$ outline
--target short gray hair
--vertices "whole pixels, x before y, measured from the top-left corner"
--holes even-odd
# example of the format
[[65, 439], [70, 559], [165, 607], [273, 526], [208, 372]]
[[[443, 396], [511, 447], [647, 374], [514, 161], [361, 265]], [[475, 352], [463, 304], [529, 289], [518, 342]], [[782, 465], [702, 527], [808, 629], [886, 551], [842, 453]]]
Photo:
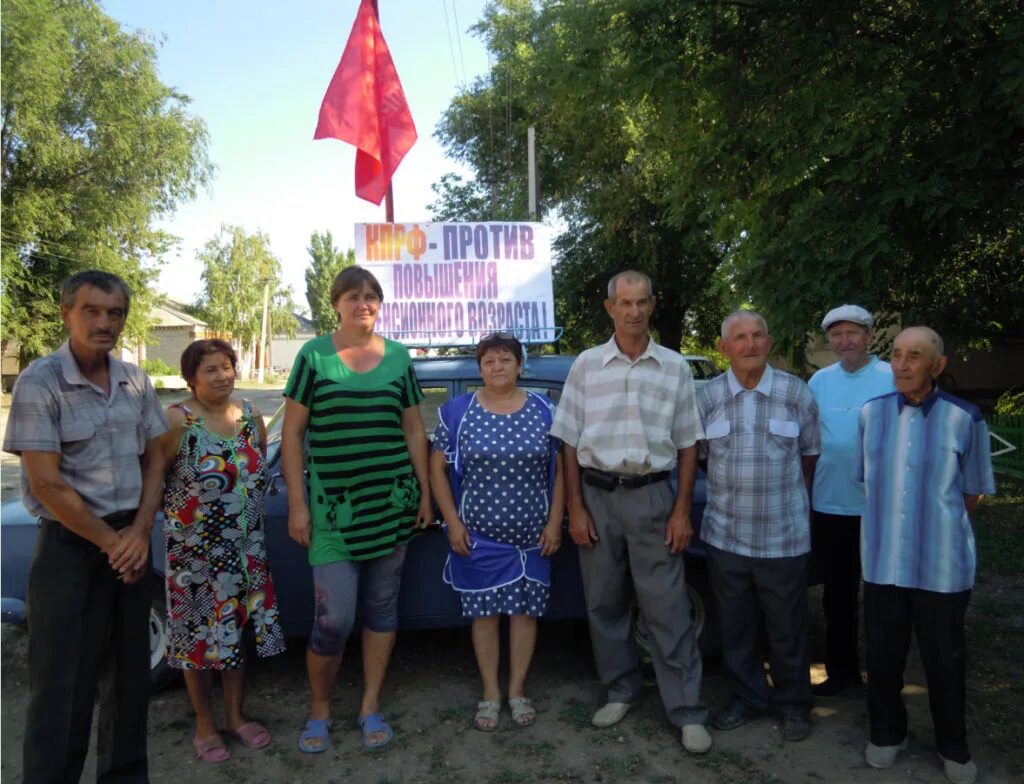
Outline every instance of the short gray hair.
[[96, 288], [107, 294], [118, 292], [122, 294], [125, 304], [125, 316], [127, 316], [130, 308], [131, 294], [128, 286], [123, 279], [109, 272], [97, 270], [85, 270], [70, 277], [63, 282], [61, 293], [61, 307], [69, 310], [73, 307], [78, 290], [85, 286]]
[[753, 319], [758, 321], [765, 334], [769, 336], [770, 332], [767, 322], [764, 317], [759, 313], [753, 310], [745, 309], [740, 309], [732, 312], [724, 319], [721, 325], [721, 335], [722, 339], [727, 339], [730, 329], [734, 323], [744, 319]]
[[915, 325], [917, 326], [908, 327], [903, 330], [903, 333], [911, 329], [922, 331], [935, 350], [937, 356], [944, 356], [944, 342], [942, 337], [933, 328], [923, 325]]
[[653, 286], [650, 277], [645, 273], [635, 270], [630, 269], [618, 273], [609, 280], [608, 287], [608, 299], [614, 302], [616, 298], [617, 285], [620, 279], [630, 283], [644, 282], [646, 283], [649, 296], [653, 296]]

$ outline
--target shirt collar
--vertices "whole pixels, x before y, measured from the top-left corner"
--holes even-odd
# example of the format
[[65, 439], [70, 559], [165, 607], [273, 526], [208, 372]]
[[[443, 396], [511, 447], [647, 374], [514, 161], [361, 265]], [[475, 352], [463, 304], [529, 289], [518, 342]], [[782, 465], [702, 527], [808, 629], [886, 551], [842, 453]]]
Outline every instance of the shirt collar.
[[898, 413], [902, 413], [905, 407], [908, 406], [920, 408], [922, 415], [927, 416], [938, 400], [940, 396], [940, 389], [936, 383], [930, 392], [922, 401], [918, 406], [913, 406], [902, 392], [897, 392], [896, 399], [897, 399]]
[[654, 359], [660, 366], [661, 360], [656, 351], [657, 345], [653, 338], [649, 336], [648, 342], [644, 351], [634, 360], [630, 358], [621, 351], [613, 335], [611, 339], [603, 346], [602, 366], [607, 366], [614, 358], [619, 358], [631, 365], [637, 363], [646, 358]]
[[[55, 353], [59, 358], [64, 378], [69, 384], [80, 385], [86, 385], [98, 389], [94, 384], [84, 377], [70, 348], [70, 340], [63, 343]], [[112, 356], [108, 354], [108, 370], [111, 389], [112, 393], [120, 385], [128, 382], [127, 375], [121, 363]]]
[[743, 391], [756, 391], [766, 397], [770, 396], [772, 386], [774, 371], [770, 365], [766, 365], [765, 370], [758, 384], [751, 390], [747, 390], [738, 380], [731, 367], [726, 372], [730, 393], [734, 397]]

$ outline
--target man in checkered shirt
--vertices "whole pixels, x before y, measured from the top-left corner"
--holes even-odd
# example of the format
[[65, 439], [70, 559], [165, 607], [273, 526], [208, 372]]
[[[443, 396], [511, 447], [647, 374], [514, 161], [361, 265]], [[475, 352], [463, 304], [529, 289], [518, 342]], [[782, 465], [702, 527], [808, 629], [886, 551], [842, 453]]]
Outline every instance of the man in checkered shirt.
[[[736, 311], [724, 320], [718, 347], [730, 359], [730, 371], [705, 384], [696, 395], [705, 436], [700, 453], [707, 458], [708, 499], [700, 534], [708, 549], [709, 574], [719, 610], [724, 669], [735, 685], [732, 702], [711, 717], [712, 729], [729, 730], [770, 711], [782, 714], [784, 739], [801, 741], [810, 734], [809, 712], [813, 701], [809, 677], [807, 579], [810, 545], [808, 486], [820, 448], [817, 405], [806, 384], [794, 376], [774, 369], [766, 362], [772, 342], [765, 319], [753, 311]], [[773, 690], [767, 686], [758, 640], [758, 628], [763, 624], [767, 632]]]

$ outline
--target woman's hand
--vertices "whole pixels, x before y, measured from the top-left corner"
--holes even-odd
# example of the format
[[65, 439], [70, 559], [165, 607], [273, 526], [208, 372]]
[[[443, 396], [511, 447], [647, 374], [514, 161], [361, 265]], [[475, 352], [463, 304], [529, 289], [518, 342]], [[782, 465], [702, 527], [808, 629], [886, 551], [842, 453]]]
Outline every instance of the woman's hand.
[[434, 516], [432, 503], [430, 493], [425, 489], [421, 489], [421, 497], [415, 523], [415, 527], [419, 529], [425, 529], [434, 522]]
[[453, 551], [460, 556], [468, 557], [472, 546], [472, 541], [467, 528], [459, 519], [448, 523], [448, 534], [449, 542]]
[[296, 510], [289, 510], [288, 523], [288, 532], [290, 537], [296, 542], [307, 549], [310, 545], [312, 524], [311, 523], [311, 516], [308, 507]]
[[541, 554], [544, 557], [548, 557], [554, 554], [561, 546], [562, 534], [561, 525], [560, 521], [551, 521], [543, 530], [539, 538], [538, 543], [542, 547]]

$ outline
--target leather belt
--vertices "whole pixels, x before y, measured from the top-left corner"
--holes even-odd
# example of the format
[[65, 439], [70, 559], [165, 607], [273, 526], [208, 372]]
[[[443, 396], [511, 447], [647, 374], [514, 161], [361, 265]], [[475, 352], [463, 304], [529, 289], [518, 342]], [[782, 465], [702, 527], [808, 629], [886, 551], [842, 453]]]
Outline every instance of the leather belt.
[[671, 472], [666, 471], [640, 475], [627, 475], [608, 472], [593, 468], [582, 468], [582, 475], [583, 481], [592, 486], [603, 490], [610, 491], [618, 488], [635, 489], [667, 480]]

